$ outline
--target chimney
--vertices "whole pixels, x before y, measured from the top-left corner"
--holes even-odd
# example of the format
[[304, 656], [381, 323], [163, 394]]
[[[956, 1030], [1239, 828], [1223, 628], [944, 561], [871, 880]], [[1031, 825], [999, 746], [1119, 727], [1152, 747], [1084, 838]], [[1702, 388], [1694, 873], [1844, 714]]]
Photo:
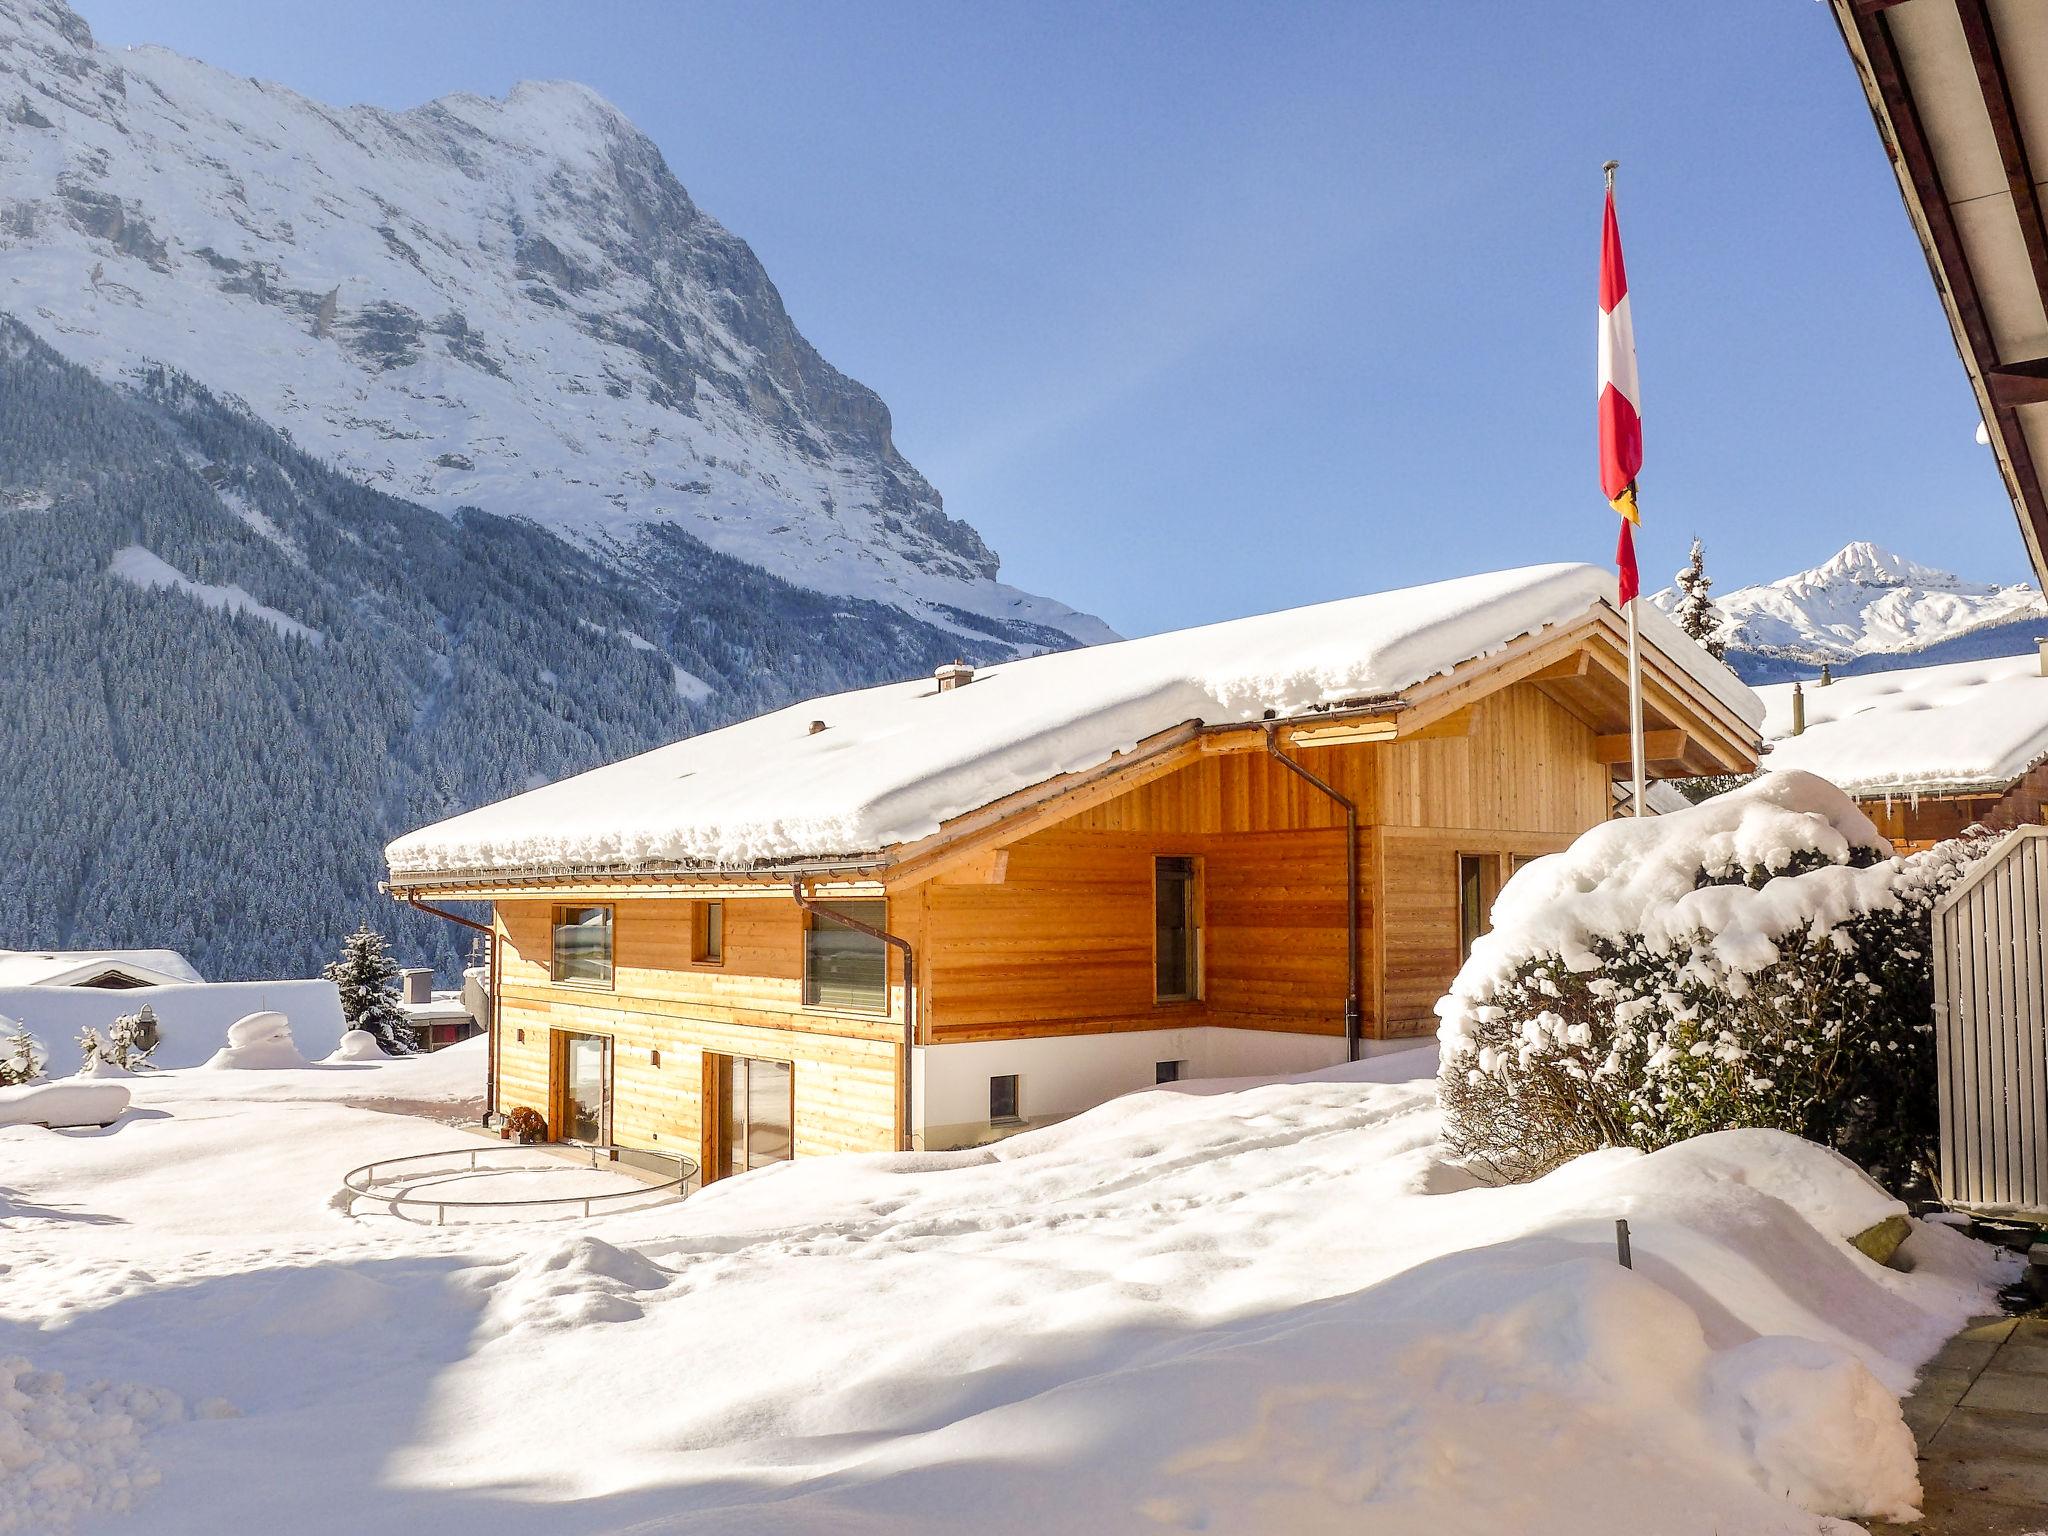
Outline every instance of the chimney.
[[952, 691], [971, 682], [974, 675], [974, 668], [957, 659], [954, 663], [943, 665], [937, 668], [934, 675], [940, 693]]
[[400, 1000], [407, 1004], [424, 1004], [430, 1002], [434, 975], [433, 969], [429, 967], [404, 968], [400, 973]]
[[2035, 642], [2037, 646], [2039, 671], [2042, 676], [2048, 677], [2048, 638], [2037, 637]]
[[1818, 680], [1818, 686], [1825, 687], [1831, 685], [1833, 680], [1830, 663], [1822, 662], [1820, 676]]
[[807, 734], [814, 735], [823, 731], [827, 728], [826, 721], [815, 719], [809, 722]]
[[1805, 728], [1805, 702], [1801, 683], [1795, 679], [1792, 692], [1792, 736], [1802, 735]]

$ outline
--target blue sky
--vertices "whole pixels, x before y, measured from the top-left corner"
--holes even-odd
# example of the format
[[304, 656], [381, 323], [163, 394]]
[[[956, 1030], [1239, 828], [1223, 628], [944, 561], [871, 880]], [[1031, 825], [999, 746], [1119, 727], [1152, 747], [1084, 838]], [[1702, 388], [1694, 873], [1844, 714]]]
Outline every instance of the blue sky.
[[500, 94], [521, 77], [573, 77], [599, 88], [650, 133], [696, 201], [754, 245], [806, 335], [891, 404], [899, 446], [1003, 555], [1005, 576], [1139, 633], [1508, 564], [1611, 556], [1614, 520], [1596, 491], [1593, 401], [1600, 162], [1621, 159], [1620, 202], [1645, 395], [1644, 580], [1659, 585], [1698, 531], [1722, 588], [1808, 566], [1860, 536], [1982, 578], [2024, 578], [2025, 558], [1933, 290], [1827, 7], [1812, 0], [1722, 0], [1703, 6], [1468, 0], [1453, 5], [1045, 4], [520, 3], [255, 0], [78, 0], [103, 43], [155, 42], [331, 100], [403, 107], [458, 89]]

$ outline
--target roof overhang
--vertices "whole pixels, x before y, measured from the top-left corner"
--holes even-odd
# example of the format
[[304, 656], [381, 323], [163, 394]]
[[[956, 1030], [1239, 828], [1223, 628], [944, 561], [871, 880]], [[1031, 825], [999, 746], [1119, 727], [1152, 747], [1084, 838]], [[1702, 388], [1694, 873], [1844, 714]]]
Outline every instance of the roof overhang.
[[[1466, 735], [1475, 702], [1514, 684], [1529, 682], [1594, 731], [1600, 759], [1619, 768], [1629, 760], [1626, 623], [1611, 606], [1600, 602], [1573, 623], [1545, 628], [1412, 687], [1398, 696], [1354, 701], [1283, 719], [1211, 724], [1192, 719], [1157, 733], [1085, 770], [1059, 775], [947, 820], [926, 837], [879, 850], [734, 869], [682, 864], [513, 871], [452, 871], [393, 876], [388, 888], [396, 899], [486, 900], [557, 897], [569, 892], [682, 897], [786, 897], [792, 878], [838, 895], [879, 894], [887, 886], [921, 880], [986, 846], [1015, 840], [1216, 753], [1264, 750], [1268, 736], [1288, 750]], [[1760, 732], [1654, 644], [1641, 648], [1647, 771], [1659, 779], [1751, 771], [1761, 759]]]
[[2032, 0], [1830, 0], [1923, 248], [1973, 388], [2037, 578], [2048, 584], [2048, 502], [2041, 479], [2048, 462], [2048, 235], [2041, 173], [2048, 170], [2048, 9]]

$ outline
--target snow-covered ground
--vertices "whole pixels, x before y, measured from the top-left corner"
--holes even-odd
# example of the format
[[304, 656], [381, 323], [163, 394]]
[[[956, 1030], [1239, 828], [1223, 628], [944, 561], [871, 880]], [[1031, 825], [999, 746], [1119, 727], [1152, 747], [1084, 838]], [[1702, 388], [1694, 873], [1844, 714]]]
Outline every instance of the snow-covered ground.
[[[1133, 1095], [1069, 1122], [968, 1153], [818, 1159], [733, 1179], [687, 1201], [611, 1218], [441, 1230], [337, 1208], [335, 1179], [360, 1161], [461, 1144], [450, 1118], [481, 1080], [477, 1045], [423, 1059], [279, 1072], [176, 1071], [133, 1079], [137, 1110], [105, 1133], [0, 1129], [0, 1363], [0, 1464], [0, 1531], [587, 1532], [1289, 1531], [1786, 1533], [1843, 1530], [1809, 1510], [1898, 1512], [1915, 1497], [1912, 1447], [1892, 1401], [1955, 1324], [1989, 1304], [1987, 1252], [1943, 1227], [1916, 1227], [1900, 1274], [1856, 1254], [1843, 1236], [1895, 1208], [1832, 1155], [1770, 1132], [1731, 1132], [1657, 1154], [1599, 1153], [1522, 1188], [1484, 1189], [1439, 1160], [1430, 1050], [1287, 1082], [1194, 1084]], [[1614, 1263], [1614, 1218], [1632, 1223], [1636, 1269]]]

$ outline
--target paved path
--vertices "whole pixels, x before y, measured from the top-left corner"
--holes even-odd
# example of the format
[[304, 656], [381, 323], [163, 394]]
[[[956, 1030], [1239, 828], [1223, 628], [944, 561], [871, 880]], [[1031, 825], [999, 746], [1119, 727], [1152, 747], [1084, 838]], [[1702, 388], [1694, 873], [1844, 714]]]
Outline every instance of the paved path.
[[1952, 1339], [1930, 1363], [1903, 1410], [1920, 1446], [1920, 1469], [1925, 1492], [1923, 1521], [1908, 1526], [1872, 1525], [1871, 1531], [1892, 1536], [2048, 1536], [2048, 1308], [2026, 1316], [1996, 1318], [1973, 1325]]

